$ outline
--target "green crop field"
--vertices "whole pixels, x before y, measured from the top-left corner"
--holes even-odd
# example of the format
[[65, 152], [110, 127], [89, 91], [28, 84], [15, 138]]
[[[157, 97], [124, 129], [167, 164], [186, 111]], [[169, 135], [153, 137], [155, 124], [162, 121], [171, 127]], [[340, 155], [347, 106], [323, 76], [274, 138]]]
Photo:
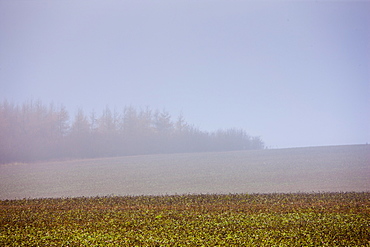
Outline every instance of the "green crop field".
[[350, 192], [352, 193], [323, 193], [267, 194], [189, 195], [120, 197], [112, 196], [107, 197], [6, 200], [0, 201], [0, 246], [370, 246], [370, 193]]
[[370, 246], [370, 145], [353, 145], [346, 146], [320, 147], [212, 153], [172, 154], [120, 157], [99, 159], [59, 161], [28, 164], [0, 164], [0, 246]]
[[36, 163], [30, 164], [10, 164], [0, 165], [0, 199], [9, 199], [92, 196], [121, 195], [150, 195], [197, 194], [216, 193], [220, 194], [237, 193], [272, 193], [313, 192], [370, 191], [370, 145], [345, 146], [261, 150], [209, 153], [167, 154], [64, 161]]

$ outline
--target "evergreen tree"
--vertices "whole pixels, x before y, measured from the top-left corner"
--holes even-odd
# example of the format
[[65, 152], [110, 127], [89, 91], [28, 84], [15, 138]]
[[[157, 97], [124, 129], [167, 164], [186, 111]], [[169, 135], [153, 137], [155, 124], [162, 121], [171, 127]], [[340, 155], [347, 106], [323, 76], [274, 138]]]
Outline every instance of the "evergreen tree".
[[49, 159], [64, 158], [80, 158], [159, 153], [190, 152], [219, 151], [253, 149], [264, 149], [264, 144], [260, 137], [250, 137], [244, 130], [238, 129], [221, 130], [211, 133], [202, 131], [187, 123], [181, 114], [174, 123], [170, 114], [166, 110], [152, 112], [148, 107], [144, 110], [137, 111], [133, 106], [124, 108], [123, 113], [119, 114], [116, 110], [112, 112], [107, 106], [99, 117], [93, 111], [88, 119], [82, 109], [78, 110], [70, 126], [69, 121], [69, 114], [64, 106], [56, 107], [51, 103], [48, 108], [39, 101], [29, 101], [19, 106], [5, 101], [0, 104], [0, 163], [17, 162], [26, 162]]

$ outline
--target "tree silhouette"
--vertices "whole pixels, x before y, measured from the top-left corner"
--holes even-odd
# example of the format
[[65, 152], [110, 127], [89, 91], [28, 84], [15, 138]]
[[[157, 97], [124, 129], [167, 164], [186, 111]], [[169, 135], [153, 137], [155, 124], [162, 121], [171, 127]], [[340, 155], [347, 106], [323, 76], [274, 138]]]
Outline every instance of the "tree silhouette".
[[107, 106], [99, 117], [93, 111], [87, 118], [82, 109], [78, 110], [72, 121], [70, 121], [68, 112], [64, 106], [55, 107], [51, 103], [48, 108], [39, 101], [30, 101], [17, 105], [5, 101], [0, 104], [0, 163], [19, 162], [30, 162], [40, 160], [68, 158], [87, 158], [158, 153], [193, 152], [240, 150], [264, 148], [264, 144], [260, 137], [251, 137], [242, 129], [229, 129], [210, 132], [202, 131], [187, 123], [181, 114], [175, 122], [167, 111], [153, 111], [148, 107], [143, 110], [138, 110], [131, 106], [124, 108], [121, 114], [116, 110], [112, 112]]

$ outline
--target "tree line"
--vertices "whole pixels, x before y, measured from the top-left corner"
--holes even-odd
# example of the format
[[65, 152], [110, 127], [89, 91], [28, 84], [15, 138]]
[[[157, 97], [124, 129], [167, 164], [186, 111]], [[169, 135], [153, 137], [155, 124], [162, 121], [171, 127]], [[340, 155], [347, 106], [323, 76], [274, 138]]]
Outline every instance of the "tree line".
[[39, 101], [29, 101], [22, 104], [15, 104], [5, 101], [0, 104], [0, 163], [27, 162], [56, 159], [87, 158], [133, 155], [167, 153], [196, 152], [223, 151], [255, 149], [264, 149], [264, 144], [260, 137], [251, 137], [243, 129], [229, 129], [212, 132], [202, 131], [192, 125], [188, 124], [181, 115], [174, 120], [166, 110], [159, 111], [148, 108], [139, 110], [131, 106], [125, 107], [119, 112], [106, 107], [99, 116], [94, 111], [87, 115], [80, 108], [72, 119], [64, 106], [46, 105]]

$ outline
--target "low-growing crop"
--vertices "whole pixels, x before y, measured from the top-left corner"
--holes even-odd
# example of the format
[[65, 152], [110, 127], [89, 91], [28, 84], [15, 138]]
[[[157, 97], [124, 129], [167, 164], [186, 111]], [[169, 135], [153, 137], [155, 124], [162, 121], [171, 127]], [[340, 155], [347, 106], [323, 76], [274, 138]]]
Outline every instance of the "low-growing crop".
[[4, 200], [0, 201], [0, 246], [370, 246], [370, 192], [356, 193], [307, 193], [285, 194], [236, 194], [220, 195], [216, 194], [153, 196], [119, 196], [43, 199]]

